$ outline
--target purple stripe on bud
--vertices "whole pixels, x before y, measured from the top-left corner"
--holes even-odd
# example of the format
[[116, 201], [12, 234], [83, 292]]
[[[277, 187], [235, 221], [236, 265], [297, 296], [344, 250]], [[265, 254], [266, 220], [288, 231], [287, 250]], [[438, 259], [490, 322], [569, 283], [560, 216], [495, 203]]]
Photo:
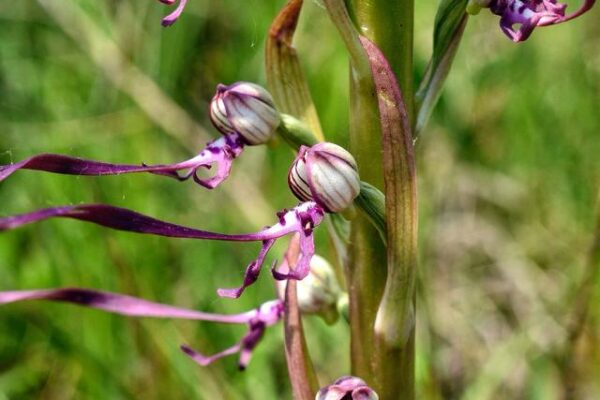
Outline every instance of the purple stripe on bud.
[[270, 93], [260, 86], [249, 82], [237, 82], [229, 86], [219, 85], [210, 105], [209, 112], [212, 123], [218, 130], [224, 134], [235, 132], [239, 133], [246, 143], [250, 145], [264, 144], [270, 140], [281, 121], [281, 117], [275, 106], [274, 101]]
[[138, 317], [171, 318], [206, 321], [233, 324], [245, 324], [249, 327], [247, 334], [241, 339], [239, 343], [221, 352], [209, 357], [205, 357], [186, 346], [181, 346], [182, 350], [201, 365], [207, 365], [220, 358], [240, 352], [240, 368], [244, 369], [250, 360], [251, 354], [262, 338], [267, 327], [274, 325], [281, 319], [284, 309], [282, 300], [273, 300], [262, 304], [259, 308], [244, 313], [230, 315], [206, 313], [149, 301], [134, 297], [113, 293], [80, 288], [62, 288], [60, 289], [49, 289], [0, 292], [0, 304], [5, 304], [23, 301], [42, 300], [65, 302], [127, 316]]
[[[160, 175], [168, 176], [183, 181], [193, 177], [195, 182], [209, 189], [213, 189], [228, 177], [231, 169], [232, 161], [242, 153], [244, 145], [238, 134], [232, 133], [209, 143], [197, 156], [188, 160], [174, 164], [160, 165], [142, 165], [114, 164], [54, 154], [40, 154], [10, 165], [0, 166], [0, 181], [2, 181], [20, 169], [35, 170], [61, 174], [85, 176], [93, 176], [116, 175], [145, 172]], [[209, 169], [216, 163], [216, 172], [212, 177], [205, 179], [197, 177], [197, 171], [201, 168]], [[178, 171], [184, 171], [180, 175]]]

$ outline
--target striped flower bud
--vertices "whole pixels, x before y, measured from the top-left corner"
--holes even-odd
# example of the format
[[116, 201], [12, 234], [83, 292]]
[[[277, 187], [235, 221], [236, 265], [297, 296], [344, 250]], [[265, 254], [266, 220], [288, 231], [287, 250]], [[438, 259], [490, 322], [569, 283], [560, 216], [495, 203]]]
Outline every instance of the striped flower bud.
[[217, 91], [210, 104], [210, 118], [213, 124], [221, 133], [226, 134], [237, 132], [247, 144], [252, 145], [263, 144], [270, 140], [281, 120], [281, 116], [275, 107], [272, 96], [263, 87], [247, 82], [237, 82], [229, 86], [218, 84]]
[[327, 142], [322, 142], [309, 148], [302, 146], [296, 159], [289, 170], [288, 183], [293, 193], [302, 201], [314, 201], [328, 212], [338, 212], [349, 207], [360, 192], [360, 180], [354, 158], [350, 153], [338, 145]]

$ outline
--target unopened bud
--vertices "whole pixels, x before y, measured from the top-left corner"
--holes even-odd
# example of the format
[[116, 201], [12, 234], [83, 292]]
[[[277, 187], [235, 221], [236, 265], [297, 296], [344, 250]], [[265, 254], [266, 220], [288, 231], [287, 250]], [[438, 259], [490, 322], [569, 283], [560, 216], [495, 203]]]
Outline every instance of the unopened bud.
[[339, 317], [337, 306], [338, 299], [343, 294], [337, 280], [333, 267], [323, 258], [315, 254], [310, 261], [310, 273], [306, 278], [298, 282], [297, 287], [298, 304], [302, 313], [307, 314], [315, 314], [320, 316], [329, 324], [335, 323]]
[[213, 124], [221, 133], [226, 134], [236, 132], [250, 145], [264, 144], [272, 137], [281, 120], [281, 116], [275, 107], [273, 98], [265, 89], [258, 85], [247, 82], [237, 82], [229, 86], [217, 85], [217, 91], [210, 104], [210, 118]]
[[371, 389], [362, 379], [351, 376], [345, 376], [338, 379], [332, 384], [320, 389], [314, 400], [378, 400], [379, 398], [376, 392]]
[[339, 212], [349, 207], [360, 192], [360, 180], [355, 160], [353, 156], [343, 148], [335, 144], [327, 142], [322, 142], [309, 148], [302, 146], [296, 159], [289, 170], [288, 183], [293, 193], [302, 201], [314, 201], [328, 212]]

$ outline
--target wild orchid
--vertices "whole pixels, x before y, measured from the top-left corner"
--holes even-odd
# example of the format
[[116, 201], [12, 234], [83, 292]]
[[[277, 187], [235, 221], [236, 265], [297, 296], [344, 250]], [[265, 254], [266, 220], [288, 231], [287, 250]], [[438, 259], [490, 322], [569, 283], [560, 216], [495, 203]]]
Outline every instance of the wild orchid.
[[[183, 344], [181, 350], [202, 367], [227, 356], [238, 354], [240, 369], [245, 369], [268, 328], [281, 321], [284, 327], [285, 353], [293, 395], [298, 400], [414, 400], [417, 304], [418, 218], [416, 139], [424, 129], [442, 91], [469, 18], [485, 7], [500, 18], [500, 28], [514, 43], [528, 39], [536, 27], [561, 24], [589, 12], [596, 0], [585, 0], [577, 10], [568, 14], [567, 5], [556, 0], [440, 0], [433, 30], [433, 52], [425, 71], [416, 71], [413, 54], [414, 0], [376, 1], [348, 0], [324, 0], [320, 2], [338, 31], [350, 59], [350, 118], [347, 149], [326, 140], [293, 41], [303, 0], [288, 0], [269, 30], [265, 51], [266, 75], [270, 91], [253, 83], [241, 81], [228, 85], [219, 84], [207, 110], [211, 124], [222, 134], [190, 159], [170, 164], [118, 164], [58, 154], [38, 154], [8, 165], [0, 165], [0, 182], [22, 170], [81, 176], [97, 176], [148, 173], [184, 181], [191, 179], [209, 190], [227, 182], [234, 161], [249, 146], [269, 144], [269, 151], [282, 142], [274, 138], [277, 133], [297, 153], [287, 172], [287, 184], [299, 202], [276, 213], [270, 225], [239, 234], [215, 232], [166, 221], [132, 210], [107, 204], [81, 204], [46, 207], [16, 215], [0, 217], [0, 233], [53, 219], [68, 218], [115, 230], [171, 238], [261, 243], [257, 255], [245, 268], [243, 280], [239, 287], [217, 289], [218, 296], [237, 299], [256, 282], [274, 244], [284, 237], [292, 237], [280, 264], [271, 263], [271, 273], [277, 284], [277, 294], [250, 311], [230, 315], [205, 312], [158, 303], [127, 295], [82, 288], [61, 288], [0, 291], [0, 305], [37, 300], [68, 303], [130, 317], [169, 318], [243, 325], [248, 329], [238, 342], [209, 357]], [[328, 325], [337, 322], [341, 313], [350, 333], [351, 376], [344, 376], [325, 386], [319, 384], [304, 338], [302, 316], [312, 314], [321, 316]], [[334, 263], [316, 255], [315, 230], [326, 224]], [[179, 20], [188, 0], [179, 0], [174, 10], [160, 21], [165, 28]], [[214, 169], [214, 174], [203, 178], [200, 171]], [[173, 7], [178, 0], [159, 0]], [[415, 76], [424, 77], [415, 85]]]
[[[35, 170], [54, 173], [83, 176], [99, 176], [146, 172], [169, 177], [184, 181], [192, 177], [195, 182], [208, 189], [213, 189], [226, 180], [231, 171], [233, 160], [241, 154], [245, 146], [250, 146], [264, 144], [272, 137], [280, 123], [280, 116], [275, 107], [271, 95], [263, 88], [255, 84], [246, 82], [238, 82], [228, 86], [220, 84], [210, 106], [210, 117], [216, 128], [222, 133], [222, 137], [211, 142], [197, 155], [189, 160], [167, 165], [147, 165], [115, 164], [56, 154], [40, 154], [12, 164], [0, 166], [0, 183], [18, 170]], [[198, 174], [199, 169], [210, 169], [216, 165], [216, 172], [210, 178], [201, 178]]]
[[581, 6], [575, 11], [569, 14], [566, 13], [567, 5], [554, 0], [470, 0], [467, 9], [470, 14], [477, 14], [483, 8], [489, 8], [492, 13], [501, 17], [500, 22], [500, 26], [503, 32], [513, 41], [518, 42], [528, 39], [531, 34], [536, 27], [555, 25], [571, 20], [580, 16], [590, 10], [594, 4], [596, 0], [584, 0]]

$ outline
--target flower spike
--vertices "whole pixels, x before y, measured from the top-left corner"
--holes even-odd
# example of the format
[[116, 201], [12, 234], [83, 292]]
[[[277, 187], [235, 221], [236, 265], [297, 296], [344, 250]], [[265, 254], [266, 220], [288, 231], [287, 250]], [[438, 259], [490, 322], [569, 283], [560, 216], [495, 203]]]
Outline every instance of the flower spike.
[[135, 317], [170, 318], [207, 321], [232, 324], [247, 324], [248, 332], [237, 344], [225, 350], [210, 357], [206, 357], [184, 345], [180, 348], [200, 365], [207, 365], [220, 358], [240, 352], [239, 369], [244, 369], [248, 364], [253, 350], [261, 340], [267, 327], [272, 326], [282, 318], [284, 308], [281, 300], [274, 300], [266, 302], [256, 309], [244, 313], [229, 315], [206, 313], [149, 301], [135, 297], [113, 293], [81, 288], [61, 288], [59, 289], [50, 289], [11, 291], [0, 292], [0, 305], [22, 301], [45, 300], [69, 303], [101, 310], [121, 315]]
[[279, 222], [258, 232], [245, 234], [224, 234], [200, 230], [166, 222], [123, 208], [100, 204], [65, 206], [42, 209], [32, 212], [8, 217], [0, 218], [0, 231], [14, 229], [24, 225], [45, 220], [51, 218], [69, 218], [89, 222], [113, 229], [131, 232], [169, 237], [243, 242], [262, 241], [262, 247], [258, 257], [247, 267], [243, 284], [237, 289], [221, 289], [217, 292], [224, 297], [238, 298], [247, 287], [256, 281], [267, 253], [277, 239], [291, 233], [300, 233], [300, 239], [301, 257], [295, 270], [288, 273], [280, 273], [273, 270], [274, 279], [302, 279], [308, 274], [310, 260], [314, 252], [314, 246], [313, 229], [321, 223], [324, 217], [324, 210], [314, 202], [304, 202], [289, 210], [284, 210], [278, 214]]

